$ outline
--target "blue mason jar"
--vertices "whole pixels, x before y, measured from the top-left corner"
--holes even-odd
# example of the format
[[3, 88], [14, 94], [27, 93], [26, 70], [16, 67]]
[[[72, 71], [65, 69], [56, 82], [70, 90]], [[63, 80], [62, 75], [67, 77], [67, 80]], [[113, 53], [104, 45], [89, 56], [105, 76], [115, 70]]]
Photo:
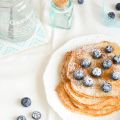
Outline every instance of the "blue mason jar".
[[50, 5], [50, 23], [52, 27], [56, 27], [64, 29], [70, 29], [72, 25], [72, 20], [73, 6], [73, 1], [72, 0], [68, 0], [68, 4], [63, 8], [61, 8], [55, 5], [55, 3], [51, 0]]

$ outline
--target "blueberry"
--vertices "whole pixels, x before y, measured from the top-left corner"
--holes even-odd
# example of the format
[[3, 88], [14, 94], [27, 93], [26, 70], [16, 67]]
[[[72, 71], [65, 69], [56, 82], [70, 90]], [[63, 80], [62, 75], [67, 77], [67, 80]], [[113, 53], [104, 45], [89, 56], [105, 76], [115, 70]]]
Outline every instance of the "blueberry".
[[96, 49], [94, 50], [93, 51], [93, 58], [95, 58], [96, 59], [101, 58], [102, 54], [100, 50]]
[[41, 117], [41, 113], [38, 111], [34, 111], [32, 114], [32, 118], [36, 120], [39, 120]]
[[84, 0], [78, 0], [79, 5], [80, 4], [83, 4], [84, 2]]
[[109, 11], [108, 16], [110, 19], [114, 19], [115, 17], [115, 13], [114, 12], [110, 12]]
[[81, 62], [81, 66], [85, 68], [87, 68], [91, 65], [91, 61], [87, 59], [83, 59]]
[[100, 77], [102, 73], [101, 69], [97, 67], [95, 68], [93, 68], [92, 73], [93, 76], [96, 77]]
[[82, 80], [84, 77], [85, 76], [84, 71], [80, 70], [78, 70], [73, 73], [73, 77], [77, 80]]
[[109, 69], [112, 65], [112, 61], [110, 60], [105, 60], [104, 59], [103, 64], [104, 69]]
[[88, 77], [86, 77], [83, 81], [83, 85], [87, 87], [89, 87], [93, 86], [94, 83], [92, 78]]
[[21, 115], [17, 117], [17, 120], [26, 120], [26, 117], [22, 115]]
[[105, 52], [108, 53], [109, 53], [113, 52], [113, 47], [112, 46], [108, 46], [105, 48]]
[[120, 3], [117, 3], [116, 6], [116, 10], [120, 11]]
[[25, 97], [21, 100], [21, 104], [25, 107], [29, 107], [31, 104], [31, 99], [27, 97]]
[[117, 72], [113, 72], [111, 73], [111, 77], [113, 80], [117, 80], [120, 79], [120, 72], [115, 71]]
[[112, 89], [112, 87], [110, 83], [105, 82], [102, 86], [102, 90], [106, 93], [111, 91]]
[[120, 64], [120, 55], [115, 55], [113, 58], [113, 62], [116, 64]]

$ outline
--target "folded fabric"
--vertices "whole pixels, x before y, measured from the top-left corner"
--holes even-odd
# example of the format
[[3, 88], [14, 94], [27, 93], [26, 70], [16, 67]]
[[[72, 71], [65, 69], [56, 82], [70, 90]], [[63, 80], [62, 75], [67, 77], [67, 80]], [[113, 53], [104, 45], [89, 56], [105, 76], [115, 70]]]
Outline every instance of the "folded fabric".
[[0, 57], [14, 54], [27, 49], [38, 46], [39, 45], [46, 43], [47, 41], [45, 40], [48, 40], [44, 38], [46, 38], [45, 36], [45, 32], [42, 25], [39, 20], [39, 18], [36, 25], [37, 26], [34, 34], [31, 38], [25, 41], [17, 42], [12, 42], [5, 40], [0, 39]]

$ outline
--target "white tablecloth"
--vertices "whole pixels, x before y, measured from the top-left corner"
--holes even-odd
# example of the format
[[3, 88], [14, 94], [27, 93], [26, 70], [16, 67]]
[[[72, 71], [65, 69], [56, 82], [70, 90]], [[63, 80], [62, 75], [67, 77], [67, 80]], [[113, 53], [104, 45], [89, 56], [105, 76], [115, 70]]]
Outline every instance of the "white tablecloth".
[[[75, 37], [91, 34], [98, 34], [98, 33], [107, 35], [111, 36], [115, 38], [119, 38], [120, 29], [118, 28], [111, 28], [107, 27], [102, 24], [102, 13], [101, 6], [100, 2], [103, 0], [85, 0], [85, 4], [83, 5], [75, 5], [73, 14], [74, 14], [72, 29], [68, 30], [66, 30], [51, 28], [48, 23], [49, 22], [48, 11], [48, 0], [33, 0], [33, 4], [35, 8], [38, 12], [41, 20], [45, 28], [49, 41], [49, 43], [45, 45], [26, 51], [22, 52], [18, 54], [7, 57], [1, 58], [0, 61], [0, 120], [12, 120], [16, 119], [17, 116], [22, 114], [26, 116], [29, 120], [33, 120], [31, 118], [31, 113], [35, 110], [39, 110], [42, 114], [42, 120], [61, 120], [61, 118], [51, 109], [47, 103], [44, 89], [42, 76], [44, 72], [45, 68], [52, 53], [59, 47], [64, 43]], [[27, 108], [23, 108], [20, 104], [20, 98], [27, 96], [31, 98], [32, 99], [32, 103], [31, 107]]]

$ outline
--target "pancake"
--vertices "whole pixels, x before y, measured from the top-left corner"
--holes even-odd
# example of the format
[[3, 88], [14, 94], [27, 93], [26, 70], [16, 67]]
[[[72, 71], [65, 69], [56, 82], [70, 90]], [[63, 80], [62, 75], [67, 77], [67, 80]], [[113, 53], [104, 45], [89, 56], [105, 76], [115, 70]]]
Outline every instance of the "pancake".
[[65, 84], [64, 83], [64, 88], [66, 92], [73, 102], [74, 100], [74, 103], [76, 103], [80, 106], [84, 106], [82, 105], [88, 106], [86, 107], [92, 109], [97, 110], [102, 109], [107, 107], [105, 106], [112, 106], [109, 108], [111, 108], [116, 105], [120, 104], [120, 98], [96, 98], [92, 97], [94, 98], [88, 97], [87, 97], [81, 94], [81, 96], [79, 93], [79, 95], [73, 91], [70, 87], [69, 83]]
[[73, 112], [80, 113], [80, 114], [84, 114], [96, 117], [108, 115], [114, 112], [115, 111], [119, 110], [120, 109], [120, 105], [119, 104], [114, 107], [113, 106], [112, 110], [110, 106], [106, 106], [106, 109], [95, 110], [87, 108], [86, 106], [81, 106], [77, 103], [75, 101], [71, 100], [67, 93], [66, 93], [64, 88], [64, 84], [62, 82], [60, 83], [59, 84], [56, 89], [57, 92], [59, 97], [60, 97], [60, 99], [64, 106], [66, 107]]
[[88, 105], [93, 106], [95, 107], [96, 103], [98, 105], [100, 103], [102, 103], [106, 100], [111, 98], [109, 98], [105, 99], [107, 98], [97, 98], [91, 97], [87, 97], [82, 94], [79, 94], [75, 93], [75, 92], [71, 87], [70, 83], [65, 83], [64, 86], [64, 88], [69, 97], [75, 100], [76, 101], [77, 101], [82, 104], [84, 105]]
[[[120, 65], [113, 64], [111, 68], [107, 70], [103, 70], [103, 74], [102, 77], [98, 78], [93, 78], [95, 82], [95, 84], [92, 88], [87, 88], [82, 85], [76, 84], [78, 83], [73, 76], [73, 72], [78, 69], [81, 68], [83, 69], [86, 74], [86, 77], [90, 75], [92, 70], [94, 67], [98, 67], [102, 69], [102, 64], [103, 60], [110, 59], [112, 59], [114, 55], [119, 55], [120, 53], [120, 48], [116, 43], [102, 42], [98, 44], [96, 44], [85, 46], [72, 52], [71, 56], [72, 56], [69, 62], [67, 70], [67, 77], [70, 81], [71, 79], [72, 87], [72, 88], [78, 92], [83, 93], [87, 95], [99, 97], [110, 96], [120, 97], [120, 80], [117, 80], [117, 82], [110, 79], [110, 73], [113, 71], [120, 71]], [[112, 86], [112, 91], [106, 94], [106, 93], [100, 90], [101, 86], [105, 81], [109, 82]], [[91, 53], [95, 48], [100, 49], [102, 51], [103, 57], [98, 60], [99, 59], [93, 59]], [[91, 67], [87, 69], [82, 68], [82, 66], [80, 64], [80, 60], [86, 58], [92, 61]], [[112, 45], [114, 49], [115, 50], [111, 53], [107, 54], [104, 52], [104, 48], [109, 45]]]
[[75, 105], [73, 104], [65, 91], [63, 85], [64, 85], [61, 81], [61, 84], [60, 82], [56, 89], [57, 92], [59, 97], [60, 97], [61, 101], [64, 105], [66, 107], [69, 109], [74, 112], [77, 110], [77, 107], [73, 106]]
[[72, 53], [71, 55], [72, 52], [67, 52], [64, 57], [63, 63], [61, 64], [61, 68], [60, 73], [61, 77], [60, 75], [62, 81], [65, 82], [70, 81], [68, 77], [67, 79], [67, 76], [68, 66], [72, 56]]
[[[108, 69], [104, 69], [102, 65], [103, 61], [107, 59], [113, 60], [111, 59], [116, 55], [120, 55], [120, 48], [116, 43], [106, 42], [107, 41], [96, 44], [88, 45], [87, 45], [75, 50], [66, 53], [63, 61], [61, 66], [62, 66], [60, 70], [60, 78], [61, 80], [56, 89], [57, 92], [63, 104], [69, 109], [74, 112], [77, 112], [81, 114], [89, 115], [98, 117], [99, 116], [103, 116], [108, 115], [116, 111], [120, 110], [120, 80], [112, 80], [110, 77], [110, 73], [114, 71], [119, 71], [120, 73], [120, 64], [112, 64], [112, 66]], [[94, 85], [90, 87], [88, 87], [84, 86], [82, 80], [76, 80], [73, 75], [74, 70], [75, 71], [79, 69], [82, 69], [84, 72], [86, 76], [84, 77], [92, 78], [94, 81]], [[102, 72], [102, 76], [98, 77], [91, 76], [91, 72], [94, 67], [98, 67], [101, 68]], [[102, 58], [97, 59], [93, 59], [91, 51], [95, 50], [93, 49], [100, 49], [102, 52]], [[80, 61], [85, 58], [89, 59], [91, 62], [91, 66], [88, 68], [84, 68], [80, 65]], [[111, 91], [106, 93], [101, 88], [101, 87], [106, 81], [112, 85], [112, 89]], [[114, 49], [115, 50], [111, 53], [107, 54], [104, 50], [106, 46], [111, 45]]]

